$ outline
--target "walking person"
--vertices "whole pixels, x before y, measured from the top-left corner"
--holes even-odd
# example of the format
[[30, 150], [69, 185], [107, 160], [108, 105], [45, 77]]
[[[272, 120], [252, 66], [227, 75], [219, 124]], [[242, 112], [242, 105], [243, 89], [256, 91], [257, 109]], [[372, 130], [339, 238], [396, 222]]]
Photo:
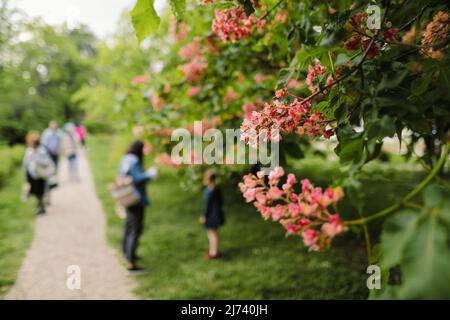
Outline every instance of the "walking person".
[[37, 201], [37, 208], [36, 213], [39, 215], [45, 214], [44, 195], [46, 191], [46, 186], [48, 178], [52, 176], [56, 169], [55, 165], [48, 153], [46, 149], [40, 146], [40, 138], [39, 134], [34, 132], [27, 135], [26, 139], [27, 147], [23, 163], [27, 182], [29, 185], [28, 190], [28, 194], [36, 197]]
[[87, 134], [86, 129], [83, 125], [82, 122], [78, 122], [75, 130], [76, 134], [78, 138], [78, 139], [83, 147], [86, 147], [86, 136]]
[[144, 171], [143, 167], [144, 163], [144, 157], [150, 153], [151, 149], [149, 145], [137, 140], [129, 146], [125, 156], [122, 159], [119, 166], [119, 175], [123, 177], [127, 176], [132, 178], [135, 189], [139, 196], [137, 203], [131, 206], [126, 208], [126, 214], [123, 239], [122, 248], [125, 257], [128, 263], [127, 270], [132, 274], [147, 272], [145, 268], [141, 267], [137, 264], [138, 257], [136, 252], [138, 247], [139, 241], [143, 231], [145, 209], [150, 203], [146, 188], [149, 181], [156, 178], [157, 172], [155, 168]]
[[61, 131], [58, 127], [58, 123], [55, 121], [51, 121], [47, 129], [45, 129], [42, 135], [41, 143], [47, 150], [55, 164], [56, 168], [58, 165], [60, 152], [61, 152], [62, 143], [62, 139], [63, 135]]
[[204, 209], [203, 214], [200, 219], [200, 223], [207, 229], [207, 233], [209, 244], [209, 250], [206, 256], [210, 260], [216, 259], [218, 255], [219, 237], [218, 230], [225, 222], [224, 213], [222, 208], [223, 202], [222, 194], [220, 188], [217, 184], [217, 174], [212, 170], [207, 170], [204, 175], [203, 183], [206, 187], [204, 191]]
[[65, 125], [65, 133], [63, 139], [63, 154], [67, 157], [69, 165], [69, 176], [72, 181], [79, 181], [78, 162], [78, 142], [77, 136], [75, 130], [76, 129], [74, 125]]

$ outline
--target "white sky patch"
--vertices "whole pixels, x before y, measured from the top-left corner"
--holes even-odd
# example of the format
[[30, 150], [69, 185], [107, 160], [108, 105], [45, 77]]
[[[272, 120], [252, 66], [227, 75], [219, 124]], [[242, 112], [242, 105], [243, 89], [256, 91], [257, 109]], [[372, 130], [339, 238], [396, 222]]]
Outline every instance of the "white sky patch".
[[[126, 9], [131, 10], [137, 0], [13, 0], [12, 4], [18, 7], [27, 13], [30, 17], [41, 17], [49, 24], [61, 24], [65, 22], [72, 28], [82, 23], [88, 25], [93, 32], [98, 36], [104, 38], [114, 32], [122, 12]], [[166, 0], [155, 0], [155, 7], [156, 10], [160, 15], [166, 6]]]

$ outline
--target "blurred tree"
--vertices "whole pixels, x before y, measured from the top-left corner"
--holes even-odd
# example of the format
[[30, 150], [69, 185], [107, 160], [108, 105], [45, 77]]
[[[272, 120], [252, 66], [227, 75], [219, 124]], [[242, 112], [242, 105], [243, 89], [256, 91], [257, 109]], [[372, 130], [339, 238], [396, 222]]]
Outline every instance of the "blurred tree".
[[78, 105], [72, 101], [71, 96], [85, 84], [95, 78], [95, 71], [92, 58], [96, 55], [96, 38], [85, 25], [71, 31], [65, 26], [56, 27], [47, 25], [40, 19], [35, 19], [25, 24], [23, 19], [12, 19], [13, 12], [3, 5], [0, 14], [2, 22], [1, 37], [1, 58], [0, 63], [2, 72], [0, 90], [0, 139], [9, 143], [21, 142], [27, 131], [32, 130], [40, 130], [45, 127], [48, 121], [52, 119], [63, 121], [80, 117], [81, 111]]

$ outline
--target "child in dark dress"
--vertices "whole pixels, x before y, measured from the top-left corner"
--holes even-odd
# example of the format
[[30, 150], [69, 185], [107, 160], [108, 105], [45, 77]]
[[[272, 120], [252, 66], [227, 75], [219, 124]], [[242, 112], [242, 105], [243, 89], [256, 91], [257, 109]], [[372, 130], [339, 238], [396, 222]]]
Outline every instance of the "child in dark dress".
[[218, 249], [219, 239], [218, 230], [224, 223], [224, 214], [222, 208], [222, 196], [220, 188], [216, 183], [216, 173], [209, 169], [204, 176], [203, 183], [206, 187], [204, 191], [204, 210], [203, 215], [200, 219], [200, 222], [204, 225], [207, 230], [209, 245], [209, 250], [206, 257], [210, 260], [217, 258], [218, 254]]

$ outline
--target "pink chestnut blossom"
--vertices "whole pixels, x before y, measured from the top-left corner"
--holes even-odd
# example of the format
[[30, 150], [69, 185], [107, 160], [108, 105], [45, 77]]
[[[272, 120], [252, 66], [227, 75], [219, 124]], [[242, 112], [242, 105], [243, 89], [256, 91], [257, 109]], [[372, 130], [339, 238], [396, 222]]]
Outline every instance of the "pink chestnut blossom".
[[[335, 237], [345, 232], [346, 228], [339, 215], [330, 213], [328, 207], [336, 204], [345, 195], [340, 187], [328, 188], [315, 187], [308, 179], [303, 179], [298, 183], [294, 174], [288, 174], [283, 184], [282, 179], [285, 174], [283, 167], [278, 167], [270, 172], [267, 180], [263, 171], [258, 172], [256, 176], [251, 174], [245, 176], [239, 186], [247, 202], [251, 202], [266, 220], [270, 218], [274, 221], [278, 221], [285, 229], [287, 234], [301, 236], [305, 244], [313, 251], [319, 251], [327, 248]], [[280, 183], [284, 188], [279, 188]], [[301, 193], [295, 193], [300, 189]]]
[[230, 41], [235, 42], [249, 37], [253, 32], [253, 26], [256, 26], [258, 32], [262, 33], [265, 26], [266, 22], [261, 20], [257, 20], [253, 15], [247, 16], [243, 7], [234, 7], [227, 9], [215, 9], [215, 18], [212, 25], [212, 30], [217, 33], [222, 40], [226, 42]]
[[318, 243], [319, 239], [319, 232], [313, 229], [309, 229], [301, 233], [305, 246], [309, 247], [311, 250], [315, 251], [319, 251], [320, 249], [320, 247]]
[[269, 173], [269, 184], [274, 185], [274, 184], [278, 184], [280, 178], [284, 175], [284, 171], [282, 167], [276, 167], [274, 170]]
[[272, 200], [277, 200], [281, 199], [282, 195], [283, 195], [283, 191], [281, 190], [277, 187], [272, 187], [268, 190], [267, 195], [267, 197]]
[[256, 188], [249, 188], [251, 189], [247, 189], [244, 193], [244, 197], [248, 203], [252, 202], [256, 198], [257, 190]]
[[195, 86], [188, 88], [188, 89], [187, 93], [189, 97], [194, 97], [198, 95], [200, 93], [201, 89], [199, 86]]
[[346, 230], [345, 229], [341, 221], [341, 218], [337, 215], [331, 215], [329, 218], [329, 222], [323, 224], [321, 229], [322, 233], [331, 238], [332, 238], [344, 232]]

